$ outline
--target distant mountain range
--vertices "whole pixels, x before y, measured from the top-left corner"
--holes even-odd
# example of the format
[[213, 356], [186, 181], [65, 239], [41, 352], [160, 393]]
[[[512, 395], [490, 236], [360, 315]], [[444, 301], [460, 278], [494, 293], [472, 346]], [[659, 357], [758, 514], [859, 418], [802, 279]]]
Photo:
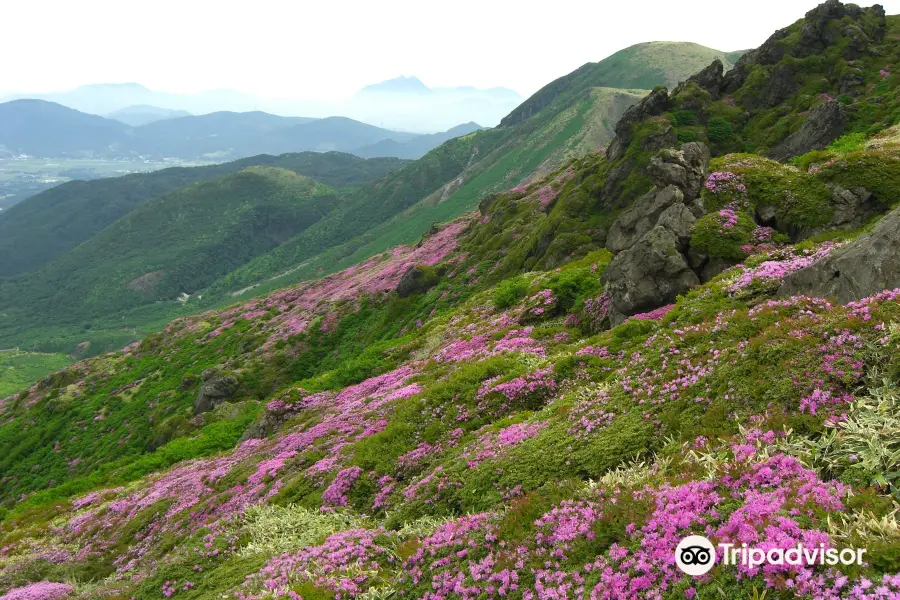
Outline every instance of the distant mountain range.
[[21, 99], [37, 99], [57, 103], [82, 112], [114, 118], [133, 126], [139, 126], [160, 119], [188, 115], [171, 113], [175, 111], [198, 115], [216, 112], [267, 112], [275, 115], [320, 118], [339, 115], [387, 128], [427, 133], [443, 131], [461, 123], [473, 121], [489, 126], [495, 125], [524, 99], [519, 94], [506, 88], [479, 89], [472, 87], [430, 88], [415, 76], [400, 77], [365, 87], [348, 99], [331, 101], [309, 100], [265, 99], [229, 90], [216, 90], [193, 94], [176, 94], [154, 91], [136, 83], [86, 85], [68, 91], [38, 94], [23, 93], [0, 97], [2, 101]]
[[[228, 160], [265, 153], [270, 154], [305, 151], [345, 151], [367, 157], [386, 156], [419, 157], [446, 140], [479, 129], [478, 125], [469, 123], [439, 134], [425, 135], [389, 130], [344, 117], [316, 119], [304, 117], [283, 117], [262, 112], [224, 112], [164, 118], [133, 126], [118, 120], [84, 113], [46, 100], [23, 99], [0, 104], [0, 154], [14, 155], [23, 154], [44, 157], [112, 157], [139, 156], [161, 158]], [[139, 106], [133, 111], [124, 110], [126, 117], [145, 116], [150, 112]]]
[[106, 116], [132, 126], [139, 126], [161, 120], [183, 117], [192, 116], [188, 111], [168, 109], [149, 105], [133, 105], [114, 111]]

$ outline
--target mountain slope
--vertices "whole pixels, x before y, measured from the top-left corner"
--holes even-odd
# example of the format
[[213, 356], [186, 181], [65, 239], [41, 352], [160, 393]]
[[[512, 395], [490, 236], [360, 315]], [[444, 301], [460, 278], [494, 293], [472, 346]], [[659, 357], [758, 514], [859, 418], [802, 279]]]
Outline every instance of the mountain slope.
[[[270, 132], [313, 121], [313, 119], [294, 117], [282, 117], [261, 112], [236, 113], [232, 112], [216, 112], [198, 116], [188, 116], [175, 119], [158, 120], [135, 129], [134, 134], [138, 139], [134, 147], [135, 151], [156, 156], [196, 156], [221, 155], [235, 157], [265, 153], [278, 154], [283, 152], [255, 151], [260, 137]], [[285, 151], [297, 151], [310, 149], [305, 147], [297, 147]]]
[[392, 159], [363, 160], [349, 154], [305, 152], [278, 156], [258, 156], [223, 164], [192, 168], [171, 168], [145, 174], [135, 174], [117, 178], [67, 183], [32, 197], [3, 212], [0, 218], [0, 252], [5, 258], [0, 265], [0, 277], [15, 275], [41, 266], [88, 239], [150, 198], [162, 195], [187, 184], [236, 172], [253, 165], [287, 168], [337, 188], [356, 187], [377, 180], [389, 171], [402, 165], [403, 161]]
[[83, 113], [56, 104], [38, 100], [18, 100], [0, 104], [0, 151], [12, 154], [21, 153], [40, 156], [87, 156], [119, 152], [129, 145], [131, 138], [126, 125], [117, 121]]
[[[115, 157], [134, 156], [165, 158], [195, 158], [226, 160], [266, 153], [271, 154], [304, 151], [348, 151], [389, 139], [404, 142], [417, 138], [417, 134], [388, 130], [343, 117], [316, 119], [300, 117], [282, 117], [262, 112], [217, 112], [203, 115], [164, 119], [133, 127], [117, 121], [83, 113], [41, 100], [19, 100], [0, 104], [0, 151], [12, 154], [24, 153], [48, 157], [91, 156]], [[429, 149], [439, 141], [435, 138], [429, 146], [427, 137], [423, 147]]]
[[596, 63], [587, 63], [575, 71], [548, 84], [529, 98], [500, 122], [502, 126], [512, 126], [535, 115], [555, 102], [564, 105], [588, 88], [595, 87], [651, 89], [657, 85], [674, 86], [700, 70], [718, 57], [729, 70], [742, 52], [726, 53], [696, 44], [685, 42], [646, 42], [624, 49]]
[[476, 207], [483, 197], [508, 189], [554, 169], [572, 157], [594, 151], [611, 139], [614, 125], [627, 108], [643, 96], [644, 91], [595, 89], [581, 93], [573, 105], [545, 111], [539, 118], [514, 126], [479, 131], [448, 141], [419, 160], [394, 173], [374, 187], [361, 190], [355, 203], [349, 205], [346, 213], [336, 212], [276, 250], [249, 263], [206, 291], [216, 297], [252, 286], [285, 272], [290, 272], [290, 278], [277, 280], [280, 285], [330, 272], [379, 253], [394, 245], [415, 242], [433, 223], [450, 220]]
[[[8, 309], [13, 302], [28, 312], [39, 311], [47, 322], [70, 323], [119, 312], [158, 300], [174, 300], [180, 293], [192, 293], [258, 255], [265, 253], [319, 220], [336, 206], [337, 194], [332, 188], [291, 171], [274, 167], [253, 166], [221, 178], [193, 183], [146, 202], [99, 233], [38, 270], [0, 284], [0, 304]], [[17, 318], [16, 311], [11, 311], [8, 317]]]
[[451, 139], [469, 134], [483, 128], [474, 122], [459, 125], [441, 133], [421, 135], [405, 142], [397, 141], [393, 139], [383, 140], [371, 145], [353, 150], [354, 154], [365, 158], [378, 157], [394, 157], [408, 159], [418, 159], [434, 148]]
[[[382, 598], [474, 599], [673, 600], [776, 598], [783, 600], [893, 600], [900, 595], [900, 268], [900, 206], [876, 225], [797, 233], [792, 244], [783, 218], [799, 208], [816, 218], [831, 201], [847, 209], [850, 195], [887, 197], [900, 187], [900, 139], [897, 126], [868, 139], [857, 134], [786, 164], [746, 152], [711, 158], [701, 142], [679, 143], [674, 129], [717, 126], [673, 114], [686, 91], [699, 118], [716, 101], [708, 88], [726, 81], [714, 65], [670, 95], [660, 88], [628, 111], [609, 149], [570, 160], [531, 183], [482, 198], [476, 213], [430, 229], [415, 245], [395, 247], [330, 276], [175, 321], [119, 351], [81, 361], [0, 402], [0, 591], [9, 600], [90, 600], [120, 598], [370, 600]], [[740, 255], [705, 283], [695, 282], [667, 304], [614, 323], [612, 276], [627, 240], [666, 240], [673, 246], [653, 246], [644, 255], [666, 268], [689, 247], [714, 257]], [[776, 38], [788, 64], [809, 48], [820, 59], [836, 49], [879, 61], [895, 50], [876, 38], [880, 10], [828, 2]], [[797, 273], [828, 268], [836, 253], [844, 273], [862, 265], [889, 277], [852, 291], [853, 303], [785, 293], [785, 282], [809, 290]], [[698, 578], [677, 567], [685, 537], [701, 534], [721, 545], [773, 557], [807, 556], [770, 565], [721, 564]], [[759, 99], [784, 88], [785, 77], [770, 77], [758, 51], [745, 65], [757, 74], [736, 87]], [[375, 185], [385, 210], [402, 201], [413, 180], [389, 176]], [[405, 174], [435, 175], [462, 157], [446, 153], [441, 161], [411, 163]], [[826, 60], [809, 60], [803, 75], [821, 80], [838, 74]], [[487, 150], [480, 131], [442, 149]], [[882, 128], [881, 111], [849, 121], [854, 127]], [[825, 561], [825, 550], [852, 549], [853, 561]], [[635, 273], [633, 293], [645, 293], [643, 277], [657, 268]], [[884, 40], [893, 40], [898, 22], [885, 21]], [[793, 104], [786, 101], [777, 113], [791, 121]], [[643, 171], [642, 152], [653, 160]]]
[[417, 134], [392, 131], [343, 117], [330, 117], [272, 131], [261, 137], [255, 148], [265, 148], [267, 152], [279, 153], [298, 149], [322, 151], [349, 151], [387, 139], [404, 142], [417, 137]]
[[[182, 596], [199, 600], [284, 594], [310, 598], [451, 597], [462, 581], [473, 598], [536, 597], [562, 585], [559, 597], [628, 600], [645, 598], [766, 597], [883, 600], [899, 592], [895, 494], [896, 448], [900, 347], [897, 289], [846, 306], [808, 297], [777, 298], [779, 281], [813, 248], [785, 245], [753, 258], [769, 260], [769, 271], [743, 264], [665, 308], [609, 329], [601, 281], [610, 256], [602, 251], [499, 281], [488, 280], [494, 257], [481, 252], [485, 239], [476, 224], [505, 216], [487, 206], [482, 216], [437, 230], [417, 247], [401, 247], [331, 277], [170, 324], [165, 330], [119, 352], [79, 363], [0, 403], [1, 539], [5, 548], [0, 590], [33, 597], [52, 588], [72, 598]], [[683, 536], [706, 528], [719, 542], [791, 549], [800, 541], [867, 548], [867, 564], [832, 568], [813, 562], [772, 574], [762, 569], [718, 568], [702, 579], [683, 574], [672, 566], [672, 553]], [[583, 196], [594, 188], [587, 166], [562, 184], [566, 194]], [[544, 203], [539, 195], [519, 197], [522, 223]], [[403, 286], [409, 271], [422, 273], [419, 287]], [[785, 574], [795, 579], [786, 596]]]

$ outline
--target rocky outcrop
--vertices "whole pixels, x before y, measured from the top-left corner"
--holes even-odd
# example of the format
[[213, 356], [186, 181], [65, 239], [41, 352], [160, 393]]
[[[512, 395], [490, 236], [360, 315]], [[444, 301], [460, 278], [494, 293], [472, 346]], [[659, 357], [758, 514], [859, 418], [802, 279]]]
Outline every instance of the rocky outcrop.
[[678, 295], [699, 284], [699, 278], [689, 266], [684, 256], [677, 250], [678, 240], [676, 234], [661, 225], [657, 225], [640, 239], [639, 243], [616, 255], [606, 270], [607, 290], [611, 297], [610, 318], [613, 325], [620, 323], [629, 315], [648, 310], [673, 302]]
[[204, 373], [204, 383], [201, 387], [194, 405], [194, 414], [201, 414], [212, 410], [222, 403], [234, 396], [239, 388], [239, 384], [236, 378], [232, 374], [217, 372], [219, 373]]
[[434, 267], [426, 265], [415, 265], [408, 268], [401, 278], [396, 288], [398, 295], [402, 298], [408, 297], [415, 294], [423, 293], [438, 283], [441, 275]]
[[686, 83], [694, 83], [711, 94], [714, 97], [718, 97], [724, 80], [724, 64], [717, 58], [708, 66], [698, 73], [690, 77]]
[[794, 156], [801, 155], [812, 150], [823, 149], [840, 136], [844, 131], [846, 120], [843, 106], [838, 102], [833, 100], [818, 106], [809, 112], [809, 114], [800, 129], [789, 136], [770, 153], [771, 158], [782, 161]]
[[606, 150], [607, 158], [611, 161], [619, 160], [623, 157], [633, 138], [633, 124], [646, 120], [651, 117], [660, 115], [669, 108], [669, 98], [667, 89], [663, 87], [657, 87], [647, 96], [637, 103], [628, 108], [617, 124], [615, 130], [615, 137]]
[[670, 185], [678, 187], [683, 193], [686, 202], [691, 202], [698, 198], [703, 185], [710, 158], [709, 149], [704, 144], [692, 142], [683, 145], [680, 150], [668, 148], [661, 151], [651, 159], [648, 171], [652, 181], [657, 188], [665, 187]]
[[674, 186], [668, 186], [661, 190], [655, 189], [642, 197], [618, 217], [611, 227], [607, 237], [607, 248], [615, 254], [622, 252], [630, 248], [655, 226], [662, 214], [675, 204], [683, 204], [684, 198], [683, 192]]
[[834, 210], [834, 214], [826, 229], [842, 228], [847, 229], [858, 227], [864, 224], [878, 212], [878, 208], [873, 200], [873, 194], [865, 188], [858, 186], [848, 190], [834, 184], [829, 187], [831, 192], [829, 202]]
[[881, 220], [870, 233], [864, 235], [846, 246], [832, 251], [829, 255], [810, 266], [786, 276], [778, 294], [784, 296], [805, 295], [835, 299], [844, 303], [870, 296], [886, 289], [900, 288], [900, 209], [895, 209]]
[[709, 163], [709, 151], [704, 145], [692, 142], [682, 146], [680, 150], [663, 149], [652, 158], [648, 170], [655, 187], [620, 215], [610, 229], [607, 239], [607, 248], [615, 255], [605, 273], [607, 288], [610, 298], [610, 318], [613, 325], [622, 322], [627, 316], [673, 302], [677, 296], [701, 282], [695, 269], [702, 269], [706, 263], [705, 259], [693, 264], [688, 255], [690, 238], [696, 219], [705, 212], [698, 197]]
[[[849, 41], [843, 47], [844, 60], [853, 60], [871, 51], [871, 44], [885, 38], [886, 20], [884, 8], [877, 4], [867, 8], [861, 8], [853, 4], [843, 4], [838, 0], [828, 0], [806, 13], [797, 44], [787, 45], [784, 41], [795, 31], [793, 27], [785, 28], [777, 31], [757, 49], [747, 52], [724, 77], [720, 90], [723, 95], [729, 95], [743, 85], [755, 65], [769, 66], [778, 64], [789, 53], [797, 59], [821, 54], [831, 45], [835, 43], [837, 35], [842, 35]], [[787, 74], [783, 71], [780, 75], [783, 92]]]

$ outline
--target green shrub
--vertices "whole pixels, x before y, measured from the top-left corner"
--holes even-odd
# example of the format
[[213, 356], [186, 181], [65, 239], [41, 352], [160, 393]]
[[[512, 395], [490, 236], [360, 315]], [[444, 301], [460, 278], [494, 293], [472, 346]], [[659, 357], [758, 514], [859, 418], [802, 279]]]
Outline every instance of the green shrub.
[[526, 295], [528, 289], [529, 283], [527, 279], [521, 276], [517, 276], [501, 282], [496, 286], [493, 297], [493, 304], [495, 309], [502, 310], [514, 305]]
[[835, 140], [827, 149], [828, 151], [838, 153], [844, 154], [863, 150], [865, 148], [866, 136], [862, 133], [849, 133]]
[[548, 286], [557, 298], [559, 310], [566, 313], [580, 300], [599, 291], [601, 286], [598, 274], [591, 267], [583, 267], [574, 269], [567, 269], [551, 277]]
[[672, 119], [676, 126], [693, 125], [697, 123], [697, 116], [695, 111], [689, 110], [680, 110], [672, 112]]
[[687, 129], [683, 130], [679, 130], [677, 136], [678, 142], [681, 144], [697, 141], [698, 138], [696, 133], [694, 131]]
[[709, 140], [716, 143], [721, 143], [726, 141], [733, 135], [734, 131], [733, 125], [728, 121], [721, 117], [712, 117], [707, 124], [707, 129]]

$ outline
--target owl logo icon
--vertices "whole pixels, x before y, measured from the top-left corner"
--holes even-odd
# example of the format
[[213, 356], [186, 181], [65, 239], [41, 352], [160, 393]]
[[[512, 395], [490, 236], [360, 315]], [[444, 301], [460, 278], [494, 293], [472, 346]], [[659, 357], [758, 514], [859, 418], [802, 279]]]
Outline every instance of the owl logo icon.
[[676, 564], [682, 572], [695, 577], [709, 572], [715, 564], [715, 549], [713, 545], [705, 536], [691, 535], [681, 540], [676, 548], [675, 553]]

